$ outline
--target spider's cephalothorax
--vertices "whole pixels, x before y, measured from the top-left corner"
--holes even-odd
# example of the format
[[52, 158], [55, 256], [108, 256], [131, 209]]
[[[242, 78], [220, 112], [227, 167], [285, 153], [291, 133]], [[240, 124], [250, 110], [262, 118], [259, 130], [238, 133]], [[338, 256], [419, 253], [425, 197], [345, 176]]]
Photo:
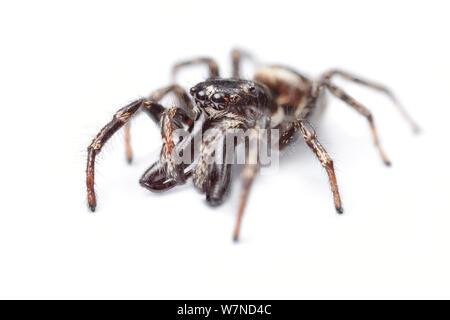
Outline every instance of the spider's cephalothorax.
[[266, 108], [271, 101], [271, 96], [268, 88], [254, 81], [235, 79], [227, 79], [213, 78], [198, 84], [190, 89], [190, 92], [194, 99], [197, 106], [204, 108], [211, 107], [218, 111], [223, 110], [234, 113], [241, 114], [247, 112], [248, 106], [256, 106], [262, 108]]
[[[248, 54], [234, 49], [232, 53], [233, 78], [220, 78], [218, 66], [213, 59], [205, 58], [194, 59], [177, 64], [173, 69], [174, 84], [156, 91], [147, 98], [137, 100], [117, 111], [112, 120], [97, 135], [89, 146], [86, 177], [89, 208], [94, 211], [96, 207], [96, 199], [94, 189], [94, 170], [95, 158], [109, 138], [125, 124], [126, 152], [129, 163], [133, 159], [130, 144], [129, 119], [141, 109], [160, 125], [163, 144], [159, 160], [154, 163], [141, 177], [140, 184], [151, 191], [164, 191], [184, 182], [192, 176], [194, 185], [205, 194], [208, 202], [212, 205], [218, 205], [222, 203], [230, 185], [232, 164], [226, 161], [211, 161], [218, 147], [223, 149], [224, 157], [234, 156], [234, 149], [225, 148], [225, 136], [234, 130], [239, 129], [246, 131], [250, 129], [275, 129], [279, 131], [279, 147], [282, 148], [292, 141], [297, 132], [300, 132], [307, 144], [315, 154], [327, 172], [337, 212], [343, 212], [332, 160], [318, 140], [314, 130], [308, 121], [314, 115], [319, 115], [325, 106], [324, 94], [326, 90], [346, 103], [368, 120], [375, 144], [382, 159], [386, 165], [390, 163], [379, 143], [372, 115], [369, 110], [333, 83], [330, 79], [335, 75], [382, 92], [390, 97], [417, 132], [418, 127], [409, 117], [390, 91], [382, 85], [361, 79], [343, 71], [333, 70], [326, 72], [317, 80], [313, 80], [289, 68], [277, 65], [258, 67], [252, 80], [241, 79], [239, 71], [242, 57], [252, 59]], [[210, 78], [190, 88], [190, 95], [176, 83], [176, 74], [180, 68], [194, 64], [204, 64], [208, 66]], [[250, 187], [259, 170], [259, 164], [248, 161], [242, 171], [243, 189], [234, 236], [234, 241], [238, 239], [242, 216]], [[158, 102], [170, 92], [177, 96], [178, 107], [165, 108]], [[187, 154], [187, 150], [199, 155], [189, 163], [176, 161], [175, 155]], [[180, 130], [186, 133], [184, 137], [174, 141], [174, 130]], [[198, 146], [194, 139], [202, 133], [201, 142]]]

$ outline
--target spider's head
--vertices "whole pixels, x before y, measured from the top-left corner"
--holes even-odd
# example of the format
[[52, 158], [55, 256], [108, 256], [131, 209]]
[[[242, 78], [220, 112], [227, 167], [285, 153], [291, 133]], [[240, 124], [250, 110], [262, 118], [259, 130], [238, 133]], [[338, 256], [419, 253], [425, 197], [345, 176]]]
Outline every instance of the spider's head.
[[190, 89], [190, 92], [196, 103], [200, 108], [211, 107], [217, 110], [227, 110], [231, 111], [239, 109], [241, 107], [252, 105], [257, 106], [263, 104], [267, 104], [269, 94], [268, 89], [252, 81], [235, 79], [209, 79], [206, 81], [198, 84]]

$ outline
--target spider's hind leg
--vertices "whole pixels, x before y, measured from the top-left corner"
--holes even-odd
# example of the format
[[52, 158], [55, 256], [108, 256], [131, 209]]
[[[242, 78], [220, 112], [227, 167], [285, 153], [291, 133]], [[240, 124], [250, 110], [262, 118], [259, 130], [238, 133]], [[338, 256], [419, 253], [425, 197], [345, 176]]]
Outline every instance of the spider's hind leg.
[[380, 144], [378, 134], [375, 125], [373, 117], [370, 111], [360, 103], [350, 96], [345, 92], [341, 89], [333, 84], [329, 83], [328, 82], [327, 86], [331, 93], [340, 99], [345, 102], [366, 118], [369, 123], [374, 143], [382, 159], [386, 166], [390, 166], [391, 164], [390, 160], [387, 157], [383, 149]]
[[176, 84], [176, 79], [177, 75], [180, 70], [181, 69], [188, 66], [199, 65], [207, 65], [209, 73], [209, 77], [218, 77], [219, 75], [219, 69], [218, 65], [213, 59], [206, 57], [198, 57], [200, 58], [196, 58], [180, 62], [174, 65], [172, 69], [172, 82]]
[[406, 112], [389, 89], [379, 84], [359, 78], [349, 74], [349, 73], [337, 70], [333, 70], [323, 74], [321, 78], [315, 84], [311, 92], [310, 103], [314, 103], [314, 102], [322, 91], [326, 88], [335, 96], [343, 101], [353, 108], [359, 113], [365, 117], [369, 123], [374, 143], [383, 161], [388, 166], [392, 165], [380, 144], [372, 113], [367, 108], [357, 101], [343, 90], [331, 82], [331, 78], [335, 75], [339, 75], [345, 79], [374, 89], [384, 93], [392, 100], [405, 118], [411, 125], [415, 133], [420, 130], [417, 125]]
[[242, 60], [245, 58], [249, 60], [255, 64], [255, 60], [253, 56], [249, 53], [240, 49], [235, 48], [231, 51], [232, 65], [233, 72], [232, 74], [233, 78], [239, 78], [241, 77], [240, 70]]
[[417, 124], [411, 117], [390, 89], [383, 85], [378, 83], [360, 78], [349, 73], [341, 70], [332, 70], [324, 73], [322, 77], [323, 81], [330, 82], [331, 78], [336, 75], [341, 77], [346, 80], [348, 80], [361, 85], [374, 89], [387, 95], [398, 109], [401, 114], [404, 118], [410, 125], [415, 133], [417, 133], [421, 130]]

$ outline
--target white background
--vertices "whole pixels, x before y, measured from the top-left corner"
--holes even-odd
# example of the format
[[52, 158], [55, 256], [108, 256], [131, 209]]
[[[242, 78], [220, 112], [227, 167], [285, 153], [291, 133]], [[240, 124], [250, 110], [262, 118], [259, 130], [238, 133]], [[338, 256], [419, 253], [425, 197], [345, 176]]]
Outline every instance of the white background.
[[[447, 1], [379, 1], [371, 3], [360, 1], [224, 1], [73, 1], [2, 1], [0, 8], [0, 99], [1, 119], [0, 298], [398, 298], [450, 298], [450, 240], [448, 120], [450, 113], [449, 10]], [[122, 130], [105, 148], [97, 162], [98, 211], [93, 214], [87, 210], [84, 177], [86, 149], [92, 138], [121, 106], [169, 83], [169, 69], [176, 60], [203, 55], [216, 57], [225, 76], [230, 74], [229, 52], [235, 45], [253, 52], [262, 62], [287, 64], [314, 77], [334, 66], [390, 85], [422, 127], [423, 133], [416, 137], [388, 99], [372, 91], [341, 81], [337, 82], [372, 111], [385, 149], [394, 166], [384, 167], [374, 147], [366, 120], [341, 102], [330, 97], [328, 111], [320, 123], [315, 123], [319, 137], [334, 159], [345, 211], [341, 217], [335, 213], [325, 171], [301, 140], [283, 160], [277, 174], [260, 176], [253, 186], [243, 223], [241, 243], [235, 244], [231, 241], [239, 197], [240, 184], [237, 172], [229, 200], [216, 210], [207, 206], [203, 196], [193, 188], [191, 182], [163, 194], [154, 194], [138, 186], [139, 176], [157, 157], [160, 140], [158, 128], [144, 115], [134, 121], [132, 135], [136, 161], [129, 167], [125, 161]], [[198, 68], [182, 73], [187, 87], [206, 78], [205, 69]], [[250, 77], [253, 70], [247, 66], [246, 75]]]

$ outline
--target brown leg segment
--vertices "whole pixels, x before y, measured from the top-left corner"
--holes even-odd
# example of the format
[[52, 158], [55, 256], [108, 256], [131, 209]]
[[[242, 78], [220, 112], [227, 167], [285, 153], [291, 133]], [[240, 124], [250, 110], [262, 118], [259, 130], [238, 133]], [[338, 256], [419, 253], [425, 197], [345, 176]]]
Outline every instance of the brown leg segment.
[[127, 122], [124, 127], [125, 134], [125, 138], [126, 154], [127, 162], [130, 163], [132, 162], [133, 156], [131, 147], [130, 134], [130, 122]]
[[[187, 114], [189, 118], [194, 119], [197, 117], [198, 111], [195, 105], [193, 105], [190, 97], [185, 90], [181, 87], [177, 85], [170, 85], [154, 92], [150, 97], [151, 102], [157, 102], [164, 98], [168, 93], [174, 93], [180, 105], [180, 108], [184, 110]], [[126, 156], [128, 162], [131, 163], [132, 159], [131, 137], [130, 132], [131, 125], [128, 121], [124, 128], [125, 132], [125, 136]], [[157, 107], [156, 105], [151, 108], [145, 108], [143, 111], [147, 113], [156, 123], [159, 123], [161, 115], [164, 109], [164, 108], [159, 105]]]
[[240, 205], [239, 206], [237, 219], [233, 235], [233, 239], [236, 243], [238, 241], [241, 227], [242, 219], [250, 188], [259, 170], [259, 164], [247, 164], [244, 169], [241, 175], [243, 182]]
[[259, 145], [258, 145], [262, 138], [260, 135], [259, 129], [266, 129], [266, 130], [270, 128], [270, 118], [266, 116], [262, 116], [257, 123], [253, 129], [257, 130], [250, 134], [249, 141], [249, 148], [247, 157], [246, 164], [241, 174], [241, 178], [243, 182], [240, 205], [239, 206], [237, 219], [233, 236], [233, 241], [238, 242], [243, 215], [245, 207], [248, 197], [251, 186], [256, 176], [259, 171], [260, 165], [258, 153], [259, 149]]
[[[183, 177], [177, 181], [170, 177], [168, 172], [166, 163], [164, 163], [161, 156], [160, 159], [151, 166], [142, 176], [139, 182], [144, 187], [154, 192], [161, 192], [169, 189], [175, 186], [180, 182], [182, 183], [191, 176], [192, 170], [186, 172], [183, 169]], [[187, 130], [191, 134], [173, 147], [177, 148], [181, 151], [191, 147], [191, 154], [195, 154], [193, 149], [195, 137], [200, 130], [201, 132], [205, 119], [205, 117], [202, 113], [197, 120], [196, 124]], [[166, 122], [169, 111], [161, 115], [162, 122]], [[185, 169], [189, 166], [185, 163], [180, 165]], [[181, 170], [176, 173], [180, 174]], [[180, 108], [176, 110], [179, 112]], [[164, 146], [162, 151], [164, 153]], [[167, 135], [165, 132], [163, 135]]]
[[115, 133], [123, 126], [128, 123], [131, 117], [137, 113], [141, 108], [156, 120], [159, 121], [164, 110], [164, 108], [158, 103], [145, 99], [141, 99], [133, 102], [116, 112], [113, 118], [96, 136], [88, 147], [88, 153], [86, 175], [86, 179], [88, 198], [88, 204], [91, 210], [95, 212], [96, 203], [96, 199], [94, 187], [95, 161], [95, 157], [101, 150], [104, 145], [111, 137]]
[[199, 58], [193, 59], [185, 61], [175, 64], [172, 70], [172, 82], [176, 84], [176, 77], [179, 70], [187, 66], [200, 65], [207, 65], [208, 67], [209, 73], [209, 77], [218, 77], [219, 75], [219, 69], [218, 65], [213, 59], [206, 57], [201, 57]]
[[343, 213], [343, 209], [335, 173], [332, 159], [324, 148], [320, 143], [317, 138], [316, 132], [308, 122], [304, 120], [299, 120], [298, 122], [304, 139], [307, 144], [312, 150], [316, 155], [322, 165], [327, 171], [331, 188], [333, 194], [335, 207], [338, 213]]
[[195, 104], [193, 104], [190, 96], [181, 86], [177, 85], [172, 85], [165, 87], [156, 91], [150, 96], [150, 100], [155, 101], [159, 101], [164, 98], [167, 94], [172, 93], [176, 96], [179, 104], [179, 108], [183, 109], [191, 119], [196, 119], [200, 111]]
[[338, 70], [331, 70], [331, 71], [324, 73], [320, 79], [315, 84], [310, 97], [309, 104], [314, 104], [321, 91], [327, 88], [331, 91], [331, 93], [348, 104], [361, 114], [366, 117], [369, 123], [375, 145], [384, 163], [389, 166], [391, 164], [380, 144], [377, 132], [371, 112], [361, 104], [341, 89], [332, 83], [331, 84], [331, 79], [334, 75], [338, 75], [347, 80], [369, 87], [384, 93], [392, 100], [404, 117], [410, 124], [416, 133], [420, 130], [417, 124], [412, 119], [393, 94], [389, 89], [382, 85], [356, 77], [346, 72]]
[[379, 91], [387, 95], [391, 99], [405, 119], [405, 120], [409, 122], [414, 132], [417, 133], [421, 130], [417, 124], [406, 111], [404, 107], [400, 103], [391, 90], [384, 86], [380, 84], [357, 77], [347, 72], [339, 70], [332, 70], [325, 73], [322, 78], [328, 82], [329, 82], [334, 75], [338, 75], [345, 79], [356, 83], [362, 85], [366, 86]]
[[242, 50], [238, 49], [233, 49], [231, 53], [232, 61], [233, 72], [232, 76], [235, 78], [240, 78], [240, 64], [243, 58], [245, 58], [249, 59], [253, 61], [254, 60], [252, 56], [248, 53]]
[[91, 210], [95, 212], [96, 202], [96, 198], [94, 188], [95, 158], [103, 146], [115, 132], [117, 132], [139, 109], [143, 105], [145, 100], [140, 99], [131, 103], [125, 107], [116, 112], [113, 118], [96, 136], [88, 147], [88, 156], [86, 174], [86, 179], [88, 199], [88, 204]]
[[162, 114], [160, 124], [161, 122], [161, 134], [163, 143], [160, 160], [165, 167], [165, 169], [167, 176], [175, 180], [178, 184], [184, 183], [184, 169], [185, 167], [183, 163], [177, 164], [174, 159], [172, 153], [175, 147], [175, 144], [173, 138], [173, 133], [175, 129], [180, 129], [183, 127], [182, 123], [184, 123], [187, 117], [185, 113], [182, 109], [173, 107], [165, 110]]
[[331, 93], [348, 104], [367, 119], [369, 123], [371, 130], [375, 146], [378, 150], [381, 157], [386, 166], [390, 166], [391, 164], [386, 155], [379, 142], [378, 134], [377, 133], [374, 122], [373, 117], [369, 110], [341, 89], [338, 87], [328, 82], [327, 86]]

